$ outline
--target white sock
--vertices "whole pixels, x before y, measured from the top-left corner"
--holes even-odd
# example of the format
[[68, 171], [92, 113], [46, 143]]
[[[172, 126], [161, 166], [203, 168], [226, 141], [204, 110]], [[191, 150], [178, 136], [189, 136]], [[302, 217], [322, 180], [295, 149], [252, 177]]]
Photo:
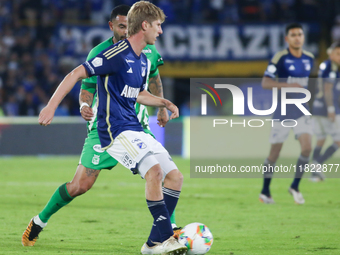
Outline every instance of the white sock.
[[171, 226], [172, 224], [172, 229], [176, 228], [178, 226], [176, 224], [172, 223]]
[[42, 222], [40, 218], [39, 219], [39, 215], [36, 215], [33, 219], [34, 223], [38, 225], [42, 228], [43, 228], [48, 224], [43, 222]]

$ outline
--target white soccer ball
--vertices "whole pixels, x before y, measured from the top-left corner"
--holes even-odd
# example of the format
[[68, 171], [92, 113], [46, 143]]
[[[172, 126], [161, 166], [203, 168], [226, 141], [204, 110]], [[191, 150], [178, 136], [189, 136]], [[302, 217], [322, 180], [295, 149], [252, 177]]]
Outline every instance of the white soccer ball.
[[201, 223], [193, 223], [186, 225], [181, 231], [179, 237], [179, 242], [184, 245], [188, 247], [188, 250], [187, 255], [202, 255], [207, 253], [210, 249], [212, 245], [213, 241], [213, 236], [208, 227], [205, 225]]

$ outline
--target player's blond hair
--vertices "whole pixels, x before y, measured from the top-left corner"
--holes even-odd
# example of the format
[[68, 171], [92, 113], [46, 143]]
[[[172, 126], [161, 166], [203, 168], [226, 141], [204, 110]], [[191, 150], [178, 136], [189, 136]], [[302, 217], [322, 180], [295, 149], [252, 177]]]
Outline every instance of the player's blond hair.
[[150, 24], [156, 20], [158, 20], [158, 19], [163, 23], [166, 17], [163, 11], [159, 8], [153, 4], [147, 1], [139, 1], [132, 5], [132, 6], [128, 13], [127, 17], [128, 21], [127, 20], [128, 26], [128, 36], [131, 36], [138, 33], [142, 28], [142, 24], [145, 20], [146, 21]]

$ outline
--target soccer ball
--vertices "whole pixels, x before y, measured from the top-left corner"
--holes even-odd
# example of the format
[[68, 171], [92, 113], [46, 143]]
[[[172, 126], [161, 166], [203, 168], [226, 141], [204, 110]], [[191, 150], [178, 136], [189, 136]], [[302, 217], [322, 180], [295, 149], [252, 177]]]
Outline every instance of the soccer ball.
[[205, 225], [201, 223], [193, 223], [186, 225], [181, 231], [179, 237], [179, 242], [184, 245], [187, 246], [188, 250], [187, 255], [202, 255], [207, 253], [210, 249], [213, 242], [213, 236], [208, 227]]

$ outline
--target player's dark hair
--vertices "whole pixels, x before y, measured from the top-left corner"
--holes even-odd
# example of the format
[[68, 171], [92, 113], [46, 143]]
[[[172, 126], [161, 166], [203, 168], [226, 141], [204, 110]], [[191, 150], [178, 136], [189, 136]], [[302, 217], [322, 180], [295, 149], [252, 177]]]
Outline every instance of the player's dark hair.
[[128, 16], [127, 15], [131, 7], [127, 5], [120, 5], [116, 6], [111, 12], [110, 19], [110, 21], [115, 20], [118, 15], [124, 16]]
[[301, 24], [297, 23], [292, 23], [287, 25], [285, 30], [285, 34], [288, 35], [289, 31], [290, 30], [295, 28], [299, 28], [303, 30], [303, 28]]

